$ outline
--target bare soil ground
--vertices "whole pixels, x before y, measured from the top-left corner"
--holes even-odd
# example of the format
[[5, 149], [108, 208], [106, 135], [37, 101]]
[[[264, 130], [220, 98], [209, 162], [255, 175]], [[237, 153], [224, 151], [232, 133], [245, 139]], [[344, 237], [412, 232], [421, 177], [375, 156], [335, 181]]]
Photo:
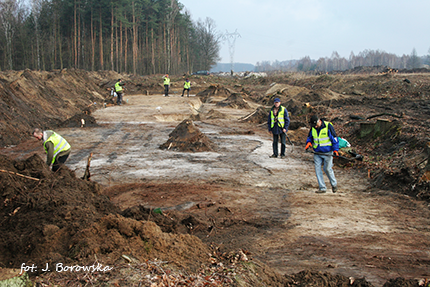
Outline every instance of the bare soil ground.
[[[166, 286], [170, 284], [224, 286], [413, 286], [424, 285], [430, 277], [430, 224], [427, 141], [430, 124], [430, 80], [427, 74], [407, 75], [310, 76], [289, 74], [270, 78], [224, 79], [213, 77], [192, 78], [193, 88], [191, 97], [181, 97], [181, 77], [177, 78], [170, 97], [163, 97], [158, 78], [129, 80], [129, 91], [122, 106], [111, 105], [102, 94], [115, 77], [85, 76], [90, 83], [100, 82], [97, 97], [87, 99], [90, 104], [76, 104], [66, 119], [41, 127], [54, 129], [72, 144], [72, 153], [64, 169], [54, 175], [43, 163], [45, 156], [41, 144], [24, 133], [11, 139], [2, 131], [2, 141], [15, 143], [1, 149], [0, 167], [4, 172], [0, 172], [2, 196], [0, 250], [0, 263], [3, 268], [20, 268], [21, 264], [44, 266], [58, 264], [90, 265], [96, 262], [115, 267], [111, 272], [30, 272], [34, 281], [45, 284], [113, 286]], [[311, 154], [304, 152], [309, 115], [316, 112], [332, 121], [339, 135], [347, 138], [355, 152], [364, 156], [364, 161], [355, 160], [347, 151], [343, 153], [349, 160], [335, 158], [335, 173], [341, 189], [336, 193], [316, 194], [317, 184]], [[267, 110], [275, 97], [280, 97], [291, 113], [291, 128], [288, 134], [293, 144], [288, 146], [286, 159], [271, 159], [272, 139], [266, 130]], [[374, 127], [365, 135], [364, 123], [375, 123], [377, 119], [385, 124], [381, 130]], [[91, 181], [81, 180], [91, 153]], [[32, 121], [27, 120], [22, 131], [29, 130]], [[29, 176], [34, 179], [24, 178], [10, 172]], [[10, 123], [3, 121], [3, 130]], [[87, 123], [81, 128], [81, 118]], [[406, 76], [412, 83], [403, 82]]]

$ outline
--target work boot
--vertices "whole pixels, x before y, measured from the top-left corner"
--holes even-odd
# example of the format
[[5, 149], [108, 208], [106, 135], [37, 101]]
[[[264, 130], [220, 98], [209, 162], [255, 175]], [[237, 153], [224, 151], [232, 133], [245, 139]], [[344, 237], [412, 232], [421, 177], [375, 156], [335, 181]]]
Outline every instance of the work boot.
[[334, 186], [333, 188], [332, 186], [332, 192], [335, 193], [337, 192], [338, 188], [338, 186]]
[[318, 193], [326, 193], [326, 190], [319, 189], [315, 192]]
[[269, 157], [272, 158], [277, 158], [277, 155], [273, 154]]
[[285, 155], [281, 155], [281, 157], [280, 155], [281, 159], [285, 158]]

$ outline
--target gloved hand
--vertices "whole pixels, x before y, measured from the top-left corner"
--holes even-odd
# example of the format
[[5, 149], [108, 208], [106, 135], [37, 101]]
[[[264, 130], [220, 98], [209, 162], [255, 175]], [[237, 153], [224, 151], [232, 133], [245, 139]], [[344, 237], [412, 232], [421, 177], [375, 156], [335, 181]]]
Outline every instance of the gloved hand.
[[339, 155], [338, 151], [334, 151], [334, 155], [337, 157], [339, 157]]
[[305, 150], [310, 149], [308, 148], [312, 147], [312, 143], [310, 142], [308, 142], [305, 148]]

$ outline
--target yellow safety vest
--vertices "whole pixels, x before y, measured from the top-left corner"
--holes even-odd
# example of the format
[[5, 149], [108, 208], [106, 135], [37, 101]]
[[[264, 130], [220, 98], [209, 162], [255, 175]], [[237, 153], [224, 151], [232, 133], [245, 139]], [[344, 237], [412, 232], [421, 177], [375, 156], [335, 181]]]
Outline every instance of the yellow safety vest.
[[312, 127], [313, 147], [315, 150], [318, 146], [332, 146], [332, 143], [329, 137], [328, 132], [328, 125], [332, 123], [328, 122], [325, 122], [324, 120], [325, 126], [323, 129], [320, 130], [319, 136], [316, 129], [314, 128], [316, 127]]
[[170, 78], [166, 77], [164, 79], [164, 85], [169, 85], [170, 83]]
[[118, 92], [122, 92], [123, 90], [122, 85], [121, 87], [120, 82], [117, 82], [115, 85], [115, 91]]
[[184, 83], [184, 89], [190, 89], [191, 83], [190, 81], [187, 82], [186, 80]]
[[[279, 110], [277, 117], [278, 125], [279, 127], [284, 128], [285, 124], [284, 118], [285, 108], [286, 107], [281, 106], [280, 105]], [[275, 121], [275, 117], [272, 108], [271, 113], [271, 128], [275, 127], [274, 126]]]
[[55, 161], [56, 157], [61, 151], [65, 151], [70, 149], [71, 147], [69, 143], [61, 136], [58, 134], [54, 132], [52, 132], [52, 135], [43, 143], [46, 152], [48, 152], [45, 144], [49, 141], [50, 141], [53, 143], [54, 147], [54, 153], [53, 158], [51, 163], [52, 165]]

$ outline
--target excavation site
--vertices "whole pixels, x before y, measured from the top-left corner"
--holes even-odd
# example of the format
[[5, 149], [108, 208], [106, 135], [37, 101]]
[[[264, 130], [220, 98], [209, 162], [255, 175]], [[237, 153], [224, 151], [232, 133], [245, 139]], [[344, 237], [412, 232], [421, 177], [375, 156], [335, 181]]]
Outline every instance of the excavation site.
[[[164, 96], [163, 75], [143, 76], [121, 75], [114, 72], [91, 72], [69, 69], [41, 72], [28, 70], [0, 72], [0, 183], [1, 198], [0, 219], [0, 282], [23, 281], [38, 286], [430, 286], [430, 74], [414, 70], [394, 72], [388, 67], [375, 67], [336, 74], [315, 75], [295, 73], [189, 76], [191, 83], [190, 96], [182, 95], [184, 75], [172, 75], [169, 96]], [[314, 113], [332, 123], [338, 136], [349, 142], [333, 160], [339, 191], [319, 193], [312, 152], [305, 151], [306, 140], [310, 131], [309, 120]], [[272, 136], [268, 131], [268, 115], [276, 97], [288, 111], [290, 119], [285, 158], [272, 158]], [[34, 128], [55, 131], [70, 143], [71, 152], [64, 166], [54, 173], [48, 166], [43, 142], [31, 136]], [[117, 104], [110, 91], [119, 77], [126, 83], [122, 105]]]

